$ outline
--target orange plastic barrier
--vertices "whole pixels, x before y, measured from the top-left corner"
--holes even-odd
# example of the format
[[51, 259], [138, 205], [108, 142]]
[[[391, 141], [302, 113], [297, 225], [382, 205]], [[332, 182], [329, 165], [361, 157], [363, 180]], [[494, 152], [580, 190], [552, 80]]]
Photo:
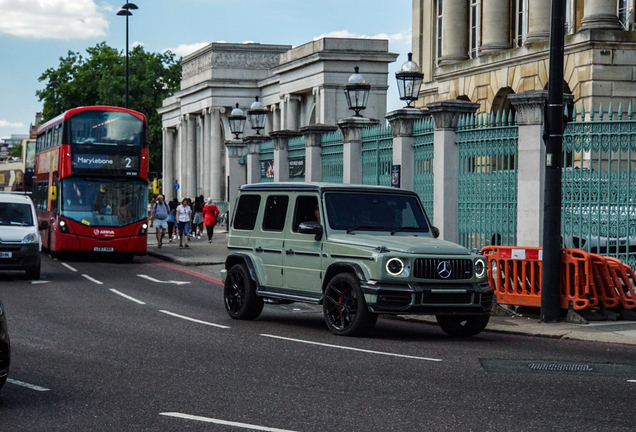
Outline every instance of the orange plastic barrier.
[[626, 309], [632, 309], [636, 308], [636, 294], [634, 290], [636, 278], [630, 266], [623, 263], [617, 259], [609, 257], [605, 257], [606, 264], [610, 273], [613, 284], [614, 294], [621, 304]]

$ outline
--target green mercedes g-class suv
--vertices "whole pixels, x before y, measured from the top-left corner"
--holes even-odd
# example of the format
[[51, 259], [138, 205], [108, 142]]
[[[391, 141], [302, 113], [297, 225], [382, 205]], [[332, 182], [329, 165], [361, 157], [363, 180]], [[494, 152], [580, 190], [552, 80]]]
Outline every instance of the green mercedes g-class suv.
[[472, 336], [482, 331], [487, 325], [494, 300], [494, 290], [488, 284], [486, 259], [456, 244], [436, 238], [438, 230], [430, 224], [419, 198], [414, 192], [387, 187], [317, 183], [267, 183], [244, 185], [240, 189], [228, 238], [228, 256], [222, 274], [226, 310], [232, 318], [248, 320], [258, 318], [266, 300], [280, 302], [300, 302], [322, 304], [326, 324], [336, 335], [360, 335], [372, 330], [379, 314], [418, 314], [435, 315], [441, 328], [451, 336]]

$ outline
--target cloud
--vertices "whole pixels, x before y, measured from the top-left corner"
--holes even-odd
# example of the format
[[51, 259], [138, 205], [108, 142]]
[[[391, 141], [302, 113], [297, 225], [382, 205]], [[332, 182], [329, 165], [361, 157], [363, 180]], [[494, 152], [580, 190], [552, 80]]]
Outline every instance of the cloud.
[[5, 0], [0, 0], [0, 34], [8, 34], [20, 37], [28, 37], [40, 39], [48, 38], [55, 39], [86, 39], [106, 35], [109, 25], [100, 10], [109, 10], [103, 2], [101, 8], [96, 5], [95, 0]]
[[373, 36], [361, 35], [357, 33], [353, 33], [347, 30], [339, 30], [325, 33], [313, 39], [316, 40], [323, 38], [350, 38], [373, 39], [383, 39], [388, 40], [391, 42], [400, 42], [405, 40], [410, 42], [411, 36], [409, 32], [409, 34], [403, 33], [398, 33], [390, 35], [385, 33], [381, 33]]
[[131, 44], [131, 48], [134, 48], [138, 46], [142, 46], [143, 48], [144, 44], [143, 42], [136, 41]]
[[6, 120], [0, 120], [0, 127], [11, 127], [13, 128], [24, 127], [24, 124], [22, 123], [12, 123]]
[[162, 52], [170, 51], [178, 56], [182, 57], [192, 53], [208, 45], [208, 42], [199, 42], [201, 43], [187, 44], [181, 44], [174, 48], [167, 48]]

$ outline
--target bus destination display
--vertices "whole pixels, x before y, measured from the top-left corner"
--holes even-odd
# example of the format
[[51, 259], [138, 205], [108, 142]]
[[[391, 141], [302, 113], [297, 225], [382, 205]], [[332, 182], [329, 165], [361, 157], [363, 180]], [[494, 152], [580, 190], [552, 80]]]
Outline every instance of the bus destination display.
[[86, 154], [75, 154], [73, 160], [73, 166], [74, 170], [89, 171], [101, 171], [123, 173], [127, 175], [138, 175], [139, 167], [139, 159], [137, 156], [121, 155], [108, 155]]

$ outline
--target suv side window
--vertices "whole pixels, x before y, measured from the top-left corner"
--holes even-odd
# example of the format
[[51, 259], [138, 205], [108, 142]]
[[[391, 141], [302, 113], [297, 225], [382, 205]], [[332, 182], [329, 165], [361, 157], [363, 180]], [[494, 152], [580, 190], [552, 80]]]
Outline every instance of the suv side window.
[[263, 220], [263, 224], [262, 226], [263, 230], [274, 231], [283, 231], [285, 225], [285, 221], [289, 200], [289, 196], [285, 195], [271, 195], [267, 198]]
[[241, 195], [235, 213], [233, 225], [234, 229], [247, 230], [253, 230], [255, 226], [261, 199], [261, 195]]
[[316, 196], [298, 196], [296, 200], [293, 223], [292, 226], [292, 231], [298, 232], [298, 228], [301, 222], [320, 222], [319, 217], [315, 214], [318, 210], [318, 201]]

